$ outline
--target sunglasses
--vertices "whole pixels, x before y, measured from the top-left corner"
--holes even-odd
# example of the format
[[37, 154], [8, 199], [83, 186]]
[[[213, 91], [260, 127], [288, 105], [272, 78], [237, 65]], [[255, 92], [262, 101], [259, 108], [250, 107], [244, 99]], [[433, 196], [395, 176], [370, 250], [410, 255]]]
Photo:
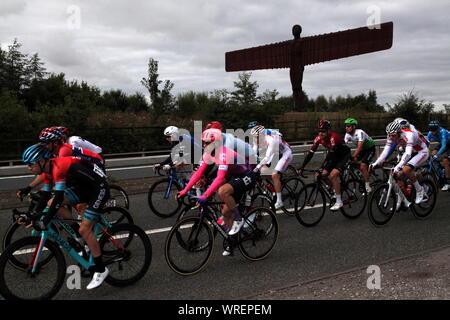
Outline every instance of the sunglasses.
[[354, 127], [352, 126], [354, 125], [348, 124], [344, 127]]
[[33, 166], [37, 165], [37, 163], [29, 163], [27, 164], [29, 169], [30, 168]]
[[319, 133], [323, 133], [327, 132], [327, 130], [318, 130]]

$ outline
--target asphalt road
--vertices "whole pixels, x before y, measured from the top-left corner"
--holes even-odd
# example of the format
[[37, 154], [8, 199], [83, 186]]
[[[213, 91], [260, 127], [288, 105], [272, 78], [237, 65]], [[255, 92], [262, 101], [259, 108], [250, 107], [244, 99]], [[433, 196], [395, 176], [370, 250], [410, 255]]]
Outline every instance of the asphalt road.
[[[375, 265], [386, 260], [446, 245], [450, 240], [450, 193], [440, 193], [437, 205], [432, 216], [428, 220], [420, 221], [415, 219], [410, 212], [399, 212], [385, 228], [374, 228], [369, 221], [366, 212], [357, 220], [349, 221], [339, 213], [326, 212], [324, 219], [315, 228], [306, 228], [300, 225], [295, 218], [282, 214], [278, 215], [280, 234], [274, 249], [266, 259], [258, 262], [250, 262], [243, 258], [237, 249], [233, 257], [222, 257], [222, 241], [216, 241], [212, 257], [205, 270], [194, 276], [181, 276], [175, 273], [167, 266], [164, 256], [164, 242], [167, 235], [167, 229], [174, 223], [175, 218], [161, 219], [152, 214], [147, 206], [145, 194], [131, 196], [131, 211], [137, 224], [145, 230], [150, 231], [149, 237], [153, 247], [153, 256], [151, 266], [146, 276], [132, 287], [118, 288], [105, 284], [92, 292], [84, 289], [90, 279], [82, 279], [82, 290], [68, 290], [65, 285], [55, 299], [159, 299], [163, 300], [180, 299], [196, 300], [201, 299], [238, 299], [252, 297], [262, 292], [303, 282], [356, 267]], [[2, 210], [0, 214], [0, 234], [3, 235], [7, 226], [10, 222], [10, 210]], [[366, 287], [366, 281], [360, 285]]]

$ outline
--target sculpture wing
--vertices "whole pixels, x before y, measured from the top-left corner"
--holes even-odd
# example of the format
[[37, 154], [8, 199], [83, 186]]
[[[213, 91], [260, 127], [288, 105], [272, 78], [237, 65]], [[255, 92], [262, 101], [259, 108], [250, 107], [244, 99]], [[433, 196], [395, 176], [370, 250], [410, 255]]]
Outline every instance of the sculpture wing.
[[225, 69], [227, 72], [234, 71], [243, 71], [264, 69], [287, 68], [292, 65], [292, 60], [296, 57], [301, 57], [301, 65], [308, 65], [373, 52], [389, 49], [392, 45], [393, 35], [393, 22], [388, 22], [380, 25], [380, 29], [364, 27], [320, 35], [301, 38], [297, 40], [291, 40], [245, 49], [225, 53]]

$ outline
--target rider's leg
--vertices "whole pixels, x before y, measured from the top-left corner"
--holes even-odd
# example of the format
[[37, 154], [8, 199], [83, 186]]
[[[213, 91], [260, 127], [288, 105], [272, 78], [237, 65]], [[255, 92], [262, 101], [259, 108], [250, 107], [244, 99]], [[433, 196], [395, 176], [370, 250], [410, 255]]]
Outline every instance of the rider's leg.
[[330, 172], [329, 179], [336, 194], [336, 199], [337, 201], [341, 201], [341, 189], [339, 176], [340, 172], [338, 169], [334, 169]]
[[[68, 201], [65, 199], [62, 204], [61, 206], [56, 213], [59, 218], [64, 219], [73, 219], [72, 215], [70, 210], [69, 210], [64, 206], [68, 204]], [[53, 197], [47, 202], [48, 207], [50, 207], [54, 199]]]
[[276, 193], [277, 199], [276, 203], [282, 203], [281, 189], [282, 187], [281, 180], [281, 176], [279, 172], [275, 171], [271, 176], [274, 185], [274, 189]]
[[225, 202], [222, 209], [222, 214], [224, 217], [224, 222], [228, 229], [232, 227], [234, 219], [234, 215], [239, 213], [235, 199], [233, 197], [234, 190], [232, 184], [227, 183], [223, 185], [218, 189], [218, 195], [221, 201]]

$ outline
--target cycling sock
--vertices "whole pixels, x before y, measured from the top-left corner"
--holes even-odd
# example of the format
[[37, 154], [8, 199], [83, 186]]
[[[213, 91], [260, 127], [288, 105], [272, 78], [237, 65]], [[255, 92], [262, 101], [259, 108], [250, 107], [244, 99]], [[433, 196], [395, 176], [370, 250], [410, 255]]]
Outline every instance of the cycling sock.
[[103, 262], [102, 255], [99, 256], [94, 258], [95, 267], [94, 268], [95, 272], [98, 272], [103, 273], [105, 271], [105, 267]]
[[341, 195], [336, 194], [336, 202], [342, 202]]
[[365, 184], [366, 188], [370, 187], [370, 182], [365, 182]]
[[277, 198], [277, 202], [282, 202], [282, 193], [281, 192], [277, 192], [276, 194]]

